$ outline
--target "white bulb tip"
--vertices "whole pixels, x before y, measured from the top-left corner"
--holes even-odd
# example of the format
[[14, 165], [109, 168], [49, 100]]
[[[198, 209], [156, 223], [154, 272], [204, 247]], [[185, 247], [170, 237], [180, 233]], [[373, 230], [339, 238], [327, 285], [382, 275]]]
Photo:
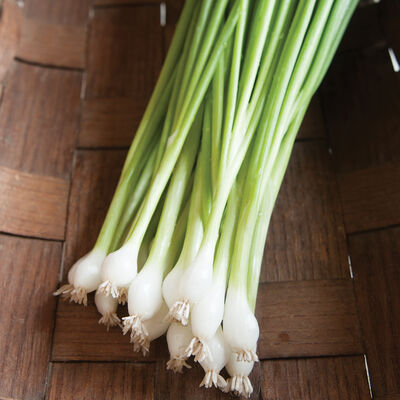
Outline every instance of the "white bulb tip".
[[186, 359], [180, 358], [178, 359], [170, 359], [167, 363], [167, 370], [171, 370], [176, 373], [183, 373], [183, 367], [190, 369], [191, 367], [188, 363], [187, 365]]
[[136, 352], [142, 352], [143, 356], [145, 356], [149, 353], [150, 343], [148, 338], [149, 334], [146, 328], [142, 322], [140, 316], [132, 315], [134, 316], [122, 317], [123, 322], [123, 326], [122, 330], [124, 335], [130, 331], [131, 331], [130, 338], [130, 342], [134, 344], [133, 349]]
[[190, 311], [190, 305], [188, 301], [184, 300], [182, 301], [178, 301], [170, 308], [169, 312], [166, 317], [167, 322], [179, 322], [183, 325], [186, 326], [188, 323]]
[[119, 304], [124, 305], [127, 303], [128, 295], [128, 288], [119, 288], [118, 291], [118, 297], [117, 295], [118, 302]]
[[137, 338], [137, 340], [133, 342], [134, 346], [133, 347], [134, 352], [142, 352], [143, 356], [147, 356], [149, 352], [150, 346], [150, 341], [146, 338]]
[[242, 396], [248, 398], [250, 397], [253, 391], [253, 389], [252, 385], [248, 376], [233, 376], [227, 380], [227, 384], [226, 384], [225, 388], [222, 389], [223, 392], [232, 392], [238, 396]]
[[145, 341], [149, 335], [148, 330], [142, 322], [140, 316], [133, 315], [126, 317], [122, 318], [123, 322], [123, 333], [124, 335], [130, 331], [131, 331], [130, 340], [132, 343], [141, 342]]
[[118, 299], [118, 303], [123, 305], [126, 303], [127, 299], [128, 292], [128, 288], [119, 288], [110, 281], [109, 280], [101, 283], [98, 288], [98, 292], [103, 294], [107, 296], [111, 296], [114, 298]]
[[69, 295], [69, 294], [74, 288], [75, 287], [71, 284], [64, 284], [57, 290], [53, 293], [54, 296], [58, 296], [60, 295], [64, 296]]
[[259, 359], [255, 351], [251, 350], [241, 350], [237, 352], [236, 351], [237, 357], [237, 361], [254, 362], [258, 362], [259, 360]]
[[203, 342], [200, 338], [196, 337], [194, 337], [186, 349], [184, 353], [186, 357], [194, 356], [194, 361], [198, 362], [202, 362], [207, 356], [210, 361], [212, 361], [212, 357], [208, 347], [206, 343]]
[[87, 306], [87, 293], [86, 289], [78, 287], [77, 288], [70, 284], [66, 284], [66, 285], [61, 286], [57, 291], [52, 294], [56, 296], [60, 295], [64, 300], [68, 300], [71, 302], [73, 302]]
[[115, 326], [120, 326], [121, 328], [121, 323], [119, 318], [116, 313], [108, 313], [104, 315], [99, 319], [98, 323], [106, 326], [107, 330], [108, 332], [109, 330], [109, 328]]
[[207, 388], [211, 388], [213, 386], [222, 390], [226, 389], [227, 383], [225, 380], [217, 371], [213, 370], [210, 370], [206, 372], [204, 377], [202, 381], [199, 386], [201, 387], [203, 386]]

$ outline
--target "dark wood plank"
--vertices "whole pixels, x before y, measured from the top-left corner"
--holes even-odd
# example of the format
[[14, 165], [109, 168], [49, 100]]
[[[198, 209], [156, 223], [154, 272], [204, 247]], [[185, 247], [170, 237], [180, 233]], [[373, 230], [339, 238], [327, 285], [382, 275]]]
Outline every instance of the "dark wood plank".
[[166, 0], [165, 2], [167, 10], [167, 14], [166, 23], [168, 25], [174, 26], [177, 23], [185, 1], [186, 0]]
[[69, 182], [59, 178], [47, 177], [24, 173], [19, 171], [0, 166], [0, 231], [21, 235], [32, 236], [51, 239], [64, 239], [69, 186]]
[[45, 22], [71, 26], [85, 26], [87, 23], [91, 0], [24, 0], [24, 13], [26, 17], [38, 20]]
[[128, 5], [133, 4], [131, 5], [137, 4], [141, 5], [144, 4], [157, 5], [161, 2], [160, 1], [154, 0], [92, 0], [92, 5], [95, 6], [115, 6]]
[[78, 124], [80, 98], [81, 72], [61, 70], [50, 68], [46, 68], [14, 62], [4, 92], [0, 112], [0, 153], [1, 165], [31, 173], [54, 176], [62, 178], [68, 178], [71, 170], [73, 150], [75, 142], [75, 135]]
[[111, 400], [127, 400], [134, 399], [149, 400], [154, 399], [154, 365], [150, 364], [114, 363], [109, 363], [105, 364], [99, 363], [53, 363], [52, 368], [47, 400], [68, 400], [74, 398], [82, 400], [104, 399]]
[[165, 25], [163, 28], [163, 35], [164, 51], [167, 51], [170, 45], [175, 29], [177, 23], [184, 4], [184, 0], [168, 0], [165, 2], [166, 6], [166, 16]]
[[0, 398], [29, 399], [43, 399], [47, 369], [50, 354], [51, 338], [55, 305], [55, 300], [51, 293], [52, 289], [56, 285], [60, 267], [62, 246], [60, 243], [0, 235], [0, 285], [1, 289], [0, 304]]
[[[223, 393], [219, 389], [213, 388], [206, 389], [199, 386], [204, 376], [204, 372], [200, 365], [191, 363], [192, 369], [185, 369], [184, 374], [178, 374], [166, 369], [166, 361], [160, 359], [157, 363], [156, 384], [156, 400], [215, 400], [230, 399], [234, 398], [232, 395]], [[261, 382], [261, 377], [260, 364], [256, 363], [252, 372], [249, 377], [253, 387], [253, 393], [250, 398], [255, 400], [260, 398]], [[228, 374], [223, 369], [222, 374], [225, 378], [228, 378]]]
[[164, 50], [165, 56], [167, 52], [173, 38], [173, 37], [175, 30], [176, 25], [166, 24], [163, 28], [163, 36]]
[[322, 111], [319, 95], [318, 92], [312, 99], [303, 121], [299, 130], [297, 138], [300, 139], [321, 138], [325, 137], [325, 130]]
[[83, 103], [81, 125], [78, 145], [83, 148], [92, 146], [101, 147], [128, 146], [131, 144], [134, 134], [134, 127], [138, 126], [145, 109], [145, 104], [141, 101], [129, 98], [105, 98], [101, 99], [86, 100]]
[[389, 46], [393, 48], [398, 58], [400, 57], [400, 26], [399, 22], [400, 14], [400, 3], [395, 0], [385, 0], [380, 6], [381, 11], [380, 14], [380, 22], [386, 39]]
[[[22, 16], [21, 9], [16, 2], [9, 0], [5, 0], [0, 7], [0, 44], [1, 42], [0, 51], [0, 85], [3, 80], [8, 70], [16, 51], [19, 39], [21, 22]], [[0, 87], [0, 97], [1, 95], [1, 85]]]
[[381, 4], [372, 1], [368, 1], [366, 5], [359, 4], [354, 13], [340, 45], [338, 52], [365, 48], [382, 44], [386, 41], [385, 40], [380, 24], [379, 17], [381, 10]]
[[400, 393], [400, 350], [398, 345], [400, 326], [400, 299], [399, 295], [400, 287], [399, 263], [400, 257], [400, 227], [350, 236], [349, 247], [353, 265], [355, 289], [361, 325], [368, 361], [374, 395], [379, 396], [395, 393]]
[[[159, 73], [162, 61], [162, 30], [159, 22], [160, 16], [159, 5], [148, 6], [96, 9], [92, 20], [88, 47], [87, 80], [82, 118], [83, 122], [78, 141], [78, 146], [123, 146], [131, 142], [135, 129], [141, 117]], [[129, 109], [131, 116], [127, 117]], [[117, 116], [113, 113], [118, 110]]]
[[331, 161], [326, 143], [322, 141], [296, 143], [271, 220], [264, 257], [264, 264], [261, 277], [261, 282], [276, 281], [338, 278], [349, 277], [345, 234], [336, 182]]
[[261, 285], [259, 291], [256, 312], [260, 327], [259, 352], [260, 358], [269, 358], [358, 354], [362, 352], [361, 340], [354, 298], [352, 280], [328, 280], [270, 283]]
[[93, 246], [96, 240], [114, 192], [126, 154], [124, 151], [77, 151], [72, 179], [70, 199], [68, 213], [65, 256], [63, 266], [64, 273], [66, 273], [76, 260], [88, 252]]
[[379, 400], [400, 400], [400, 394], [390, 394], [388, 395], [376, 397], [374, 397], [374, 399]]
[[400, 135], [394, 133], [400, 130], [399, 116], [400, 112], [400, 81], [397, 75], [393, 70], [386, 46], [358, 52], [348, 52], [337, 57], [334, 61], [322, 86], [323, 111], [327, 122], [327, 129], [338, 171], [342, 173], [363, 169], [384, 164], [389, 162], [400, 161]]
[[85, 59], [86, 35], [86, 28], [83, 26], [71, 26], [44, 22], [37, 20], [25, 18], [22, 24], [21, 36], [18, 50], [16, 55], [21, 59], [41, 64], [74, 68], [83, 68]]
[[280, 360], [266, 361], [262, 362], [262, 377], [263, 381], [262, 390], [262, 400], [311, 400], [367, 400], [371, 398], [370, 396], [363, 356], [355, 356], [353, 357], [334, 357], [303, 359]]
[[[90, 361], [153, 361], [159, 358], [166, 359], [168, 354], [165, 336], [152, 342], [150, 346], [150, 353], [145, 357], [140, 353], [133, 352], [133, 346], [129, 341], [129, 335], [123, 336], [120, 327], [111, 328], [108, 332], [103, 325], [99, 325], [98, 321], [101, 316], [97, 311], [93, 301], [93, 296], [89, 294], [88, 307], [61, 301], [57, 305], [56, 323], [53, 342], [52, 355], [52, 361], [59, 361], [81, 360]], [[127, 308], [121, 308], [118, 313], [120, 317], [128, 316]]]
[[341, 193], [346, 230], [348, 233], [379, 228], [392, 225], [399, 224], [400, 220], [399, 206], [400, 202], [400, 162], [398, 162], [342, 174], [339, 177], [340, 189]]

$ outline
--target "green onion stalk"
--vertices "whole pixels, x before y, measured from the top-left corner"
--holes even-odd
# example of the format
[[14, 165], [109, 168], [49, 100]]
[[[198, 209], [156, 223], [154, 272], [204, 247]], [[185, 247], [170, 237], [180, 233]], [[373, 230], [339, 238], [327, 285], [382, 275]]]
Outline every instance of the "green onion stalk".
[[[124, 244], [121, 248], [107, 256], [101, 266], [101, 276], [102, 282], [100, 287], [106, 294], [110, 294], [114, 297], [121, 298], [128, 288], [137, 272], [137, 262], [138, 254], [145, 232], [160, 198], [169, 180], [197, 112], [204, 97], [208, 86], [227, 42], [235, 27], [239, 13], [238, 7], [234, 7], [230, 12], [226, 22], [223, 21], [224, 12], [228, 1], [220, 1], [215, 4], [204, 40], [199, 48], [197, 56], [197, 63], [193, 65], [192, 74], [182, 106], [179, 110], [179, 115], [172, 127], [167, 143], [166, 148], [157, 172], [154, 176], [147, 192], [137, 216], [134, 221]], [[214, 43], [219, 28], [221, 28], [219, 36]], [[207, 2], [203, 2], [202, 8], [206, 6]], [[200, 9], [199, 15], [203, 14]]]
[[[95, 302], [102, 317], [99, 322], [108, 326], [121, 325], [124, 334], [129, 333], [135, 350], [147, 353], [152, 340], [166, 333], [170, 357], [167, 368], [181, 372], [192, 355], [206, 372], [201, 386], [214, 387], [249, 397], [253, 389], [248, 377], [257, 359], [259, 328], [254, 312], [268, 226], [299, 128], [310, 101], [326, 73], [357, 4], [357, 0], [187, 0], [161, 73], [127, 156], [116, 190], [97, 240], [92, 250], [73, 265], [68, 274], [68, 283], [55, 292], [73, 301], [86, 304], [88, 292], [96, 291]], [[127, 301], [129, 314], [121, 320], [117, 314], [118, 304]], [[220, 371], [225, 367], [230, 376], [226, 381]]]

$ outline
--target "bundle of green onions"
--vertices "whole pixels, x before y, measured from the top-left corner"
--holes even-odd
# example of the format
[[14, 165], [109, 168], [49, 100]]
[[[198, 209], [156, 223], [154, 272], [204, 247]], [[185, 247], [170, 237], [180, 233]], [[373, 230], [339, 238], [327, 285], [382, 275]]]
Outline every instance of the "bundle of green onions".
[[[357, 0], [187, 0], [161, 73], [129, 152], [113, 199], [96, 243], [91, 251], [73, 265], [68, 274], [68, 283], [55, 292], [72, 301], [86, 304], [88, 293], [96, 291], [95, 302], [102, 317], [99, 322], [107, 326], [122, 325], [124, 334], [129, 333], [135, 350], [148, 352], [150, 341], [166, 333], [171, 358], [166, 367], [180, 372], [192, 354], [205, 370], [204, 387], [214, 386], [249, 397], [253, 389], [248, 377], [257, 358], [256, 352], [259, 329], [254, 313], [265, 240], [271, 215], [298, 130], [311, 98], [325, 74], [356, 5]], [[126, 303], [130, 314], [120, 320], [117, 314], [118, 303]], [[219, 372], [225, 367], [230, 376], [226, 382]]]

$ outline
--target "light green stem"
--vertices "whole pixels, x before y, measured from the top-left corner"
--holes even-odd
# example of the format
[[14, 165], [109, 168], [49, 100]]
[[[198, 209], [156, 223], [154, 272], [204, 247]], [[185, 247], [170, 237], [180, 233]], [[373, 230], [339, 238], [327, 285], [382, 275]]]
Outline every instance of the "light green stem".
[[197, 3], [197, 0], [187, 0], [185, 4], [180, 17], [169, 49], [162, 69], [151, 97], [136, 133], [135, 138], [128, 153], [123, 170], [123, 174], [127, 169], [131, 168], [131, 161], [137, 152], [137, 148], [143, 137], [147, 135], [148, 126], [154, 118], [159, 112], [160, 106], [160, 98], [162, 98], [166, 87], [170, 85], [170, 81], [176, 66], [177, 61], [181, 55], [181, 51], [188, 29], [188, 27], [192, 19], [192, 15]]
[[200, 112], [194, 122], [172, 176], [169, 184], [165, 202], [157, 230], [149, 256], [148, 261], [149, 265], [158, 265], [162, 274], [167, 266], [168, 254], [168, 250], [171, 244], [175, 227], [188, 184], [190, 180], [199, 144], [202, 124]]
[[152, 149], [141, 175], [129, 198], [127, 199], [124, 210], [116, 228], [110, 248], [110, 251], [115, 251], [123, 244], [123, 240], [127, 233], [127, 230], [136, 214], [140, 204], [144, 197], [151, 180], [154, 170], [157, 152], [159, 147], [157, 146]]
[[254, 233], [252, 236], [251, 248], [248, 268], [247, 289], [249, 304], [253, 311], [255, 310], [256, 299], [258, 290], [258, 286], [264, 250], [265, 241], [273, 208], [289, 161], [295, 139], [307, 108], [307, 104], [299, 110], [296, 117], [291, 124], [287, 133], [281, 144], [277, 161], [273, 169], [266, 189], [264, 192], [260, 206], [258, 209], [258, 215]]
[[[128, 240], [136, 241], [136, 245], [140, 245], [142, 238], [160, 197], [170, 177], [187, 135], [198, 110], [222, 53], [225, 45], [229, 38], [236, 24], [238, 17], [238, 7], [234, 7], [231, 12], [225, 24], [210, 56], [195, 92], [189, 105], [183, 107], [182, 118], [179, 119], [179, 123], [174, 132], [169, 139], [167, 147], [158, 171], [151, 184], [143, 203], [143, 206], [139, 212], [139, 219], [135, 222]], [[213, 36], [206, 35], [206, 41], [213, 42], [214, 38]], [[199, 76], [201, 71], [198, 71]]]
[[253, 206], [258, 204], [262, 187], [263, 172], [269, 148], [268, 143], [274, 131], [278, 114], [282, 104], [288, 84], [304, 38], [314, 8], [315, 0], [306, 0], [299, 3], [278, 65], [264, 113], [257, 135], [247, 181], [248, 185], [244, 192], [246, 197], [242, 205], [239, 219], [232, 265], [232, 269], [229, 284], [247, 291], [247, 273], [250, 248], [249, 240], [252, 236], [257, 214], [257, 208]]

